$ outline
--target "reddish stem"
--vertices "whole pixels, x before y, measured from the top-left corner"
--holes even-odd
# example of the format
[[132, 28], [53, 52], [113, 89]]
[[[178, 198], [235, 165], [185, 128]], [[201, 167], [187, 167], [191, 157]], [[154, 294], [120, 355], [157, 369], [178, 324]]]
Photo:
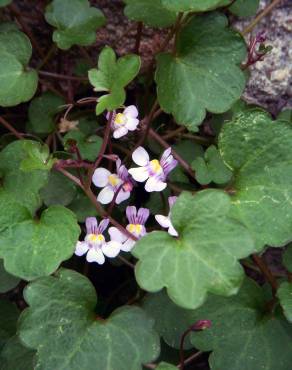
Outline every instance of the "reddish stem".
[[4, 127], [8, 129], [13, 135], [19, 139], [23, 139], [23, 138], [22, 134], [17, 131], [11, 124], [2, 117], [0, 115], [0, 121]]

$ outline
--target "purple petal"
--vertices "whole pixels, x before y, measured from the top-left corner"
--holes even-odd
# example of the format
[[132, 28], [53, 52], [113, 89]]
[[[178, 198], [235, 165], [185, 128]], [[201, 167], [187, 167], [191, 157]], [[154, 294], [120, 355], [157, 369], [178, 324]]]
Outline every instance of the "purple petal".
[[126, 213], [128, 220], [130, 224], [135, 224], [137, 211], [135, 206], [128, 206], [126, 209]]
[[98, 226], [97, 219], [94, 217], [87, 217], [85, 222], [86, 226], [87, 234], [97, 234], [98, 232]]
[[178, 197], [176, 196], [170, 196], [172, 197], [168, 197], [169, 208], [171, 209], [174, 204], [176, 201]]
[[171, 153], [171, 147], [170, 147], [164, 151], [161, 157], [160, 162], [162, 166], [163, 166], [163, 165], [167, 160]]
[[167, 177], [170, 172], [177, 166], [178, 162], [179, 161], [175, 160], [172, 156], [171, 162], [170, 160], [164, 167], [163, 165], [163, 170], [166, 177]]
[[102, 234], [106, 228], [107, 228], [109, 223], [109, 219], [103, 219], [100, 223], [98, 227], [98, 233]]
[[119, 157], [116, 159], [116, 166], [117, 174], [121, 166], [121, 161]]
[[144, 225], [149, 217], [150, 212], [149, 209], [145, 208], [140, 208], [138, 211], [136, 219], [136, 224]]

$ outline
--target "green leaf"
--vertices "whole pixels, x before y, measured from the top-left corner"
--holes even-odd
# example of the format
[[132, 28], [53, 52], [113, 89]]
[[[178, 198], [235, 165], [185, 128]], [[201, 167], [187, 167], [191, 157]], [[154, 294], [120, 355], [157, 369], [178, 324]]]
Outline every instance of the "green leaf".
[[141, 63], [140, 57], [133, 54], [129, 54], [120, 58], [117, 61], [115, 53], [110, 47], [106, 47], [100, 52], [98, 63], [98, 69], [93, 69], [89, 70], [88, 75], [90, 83], [94, 86], [94, 91], [99, 92], [108, 92], [108, 94], [103, 96], [98, 99], [98, 103], [96, 107], [96, 114], [99, 115], [105, 110], [112, 111], [120, 107], [125, 101], [126, 96], [124, 88], [135, 78], [139, 71]]
[[[174, 304], [169, 298], [164, 290], [155, 294], [148, 294], [144, 300], [142, 306], [149, 316], [155, 320], [155, 329], [167, 344], [172, 347], [178, 349], [180, 348], [180, 341], [183, 334], [188, 328], [196, 322], [197, 318], [196, 312], [193, 310], [186, 310]], [[187, 336], [184, 342], [184, 349], [191, 349], [193, 346], [190, 342], [189, 336]]]
[[286, 370], [290, 368], [292, 359], [292, 327], [284, 320], [281, 317], [269, 315], [266, 307], [267, 303], [264, 298], [264, 292], [252, 280], [246, 280], [238, 295], [230, 298], [226, 298], [217, 296], [210, 296], [204, 305], [197, 310], [199, 316], [204, 315], [205, 318], [211, 320], [212, 324], [211, 328], [202, 332], [192, 333], [191, 340], [194, 346], [200, 350], [205, 351], [214, 351], [209, 358], [209, 363], [212, 370], [253, 370], [257, 369], [274, 370]]
[[35, 352], [23, 346], [17, 336], [14, 336], [7, 342], [0, 354], [0, 370], [34, 370], [33, 360]]
[[285, 251], [283, 255], [283, 261], [284, 265], [287, 269], [288, 271], [292, 272], [292, 244], [290, 243]]
[[96, 30], [105, 24], [105, 18], [102, 12], [98, 9], [94, 7], [90, 7], [90, 3], [86, 0], [54, 0], [47, 6], [45, 15], [46, 21], [56, 29], [53, 34], [53, 40], [60, 49], [68, 49], [75, 45], [80, 45], [85, 46], [93, 44], [96, 40]]
[[30, 172], [36, 170], [44, 170], [49, 171], [54, 164], [55, 160], [50, 154], [49, 148], [46, 144], [42, 145], [38, 142], [32, 141], [25, 141], [23, 144], [23, 149], [27, 157], [23, 159], [20, 164], [20, 170], [26, 172]]
[[16, 333], [16, 325], [19, 314], [19, 312], [16, 306], [16, 305], [5, 299], [1, 299], [0, 302], [0, 351], [8, 340], [10, 338]]
[[167, 8], [174, 11], [179, 12], [193, 11], [196, 12], [203, 12], [208, 10], [217, 9], [215, 8], [226, 6], [232, 2], [232, 0], [162, 0], [162, 4]]
[[93, 370], [99, 369], [130, 370], [141, 370], [141, 364], [151, 362], [159, 355], [159, 337], [153, 329], [153, 321], [147, 317], [140, 308], [125, 306], [117, 310], [106, 320], [98, 320], [94, 311], [97, 302], [95, 290], [87, 278], [73, 271], [62, 269], [53, 277], [42, 278], [31, 284], [25, 290], [25, 300], [30, 306], [22, 315], [20, 321], [20, 339], [29, 347], [37, 349], [36, 367], [45, 370], [57, 369], [70, 370], [78, 370], [82, 369]]
[[224, 184], [228, 182], [232, 178], [232, 173], [229, 168], [227, 168], [222, 159], [217, 149], [213, 144], [206, 150], [204, 158], [198, 156], [192, 163], [192, 168], [196, 171], [195, 176], [198, 182], [203, 185], [208, 184], [212, 182], [219, 184]]
[[0, 260], [0, 293], [4, 293], [9, 291], [13, 289], [19, 284], [20, 280], [20, 279], [10, 274], [5, 270], [4, 265], [2, 260]]
[[88, 117], [83, 117], [79, 119], [78, 125], [78, 129], [82, 132], [87, 136], [95, 134], [95, 133], [99, 126], [97, 121], [96, 118]]
[[165, 112], [173, 114], [178, 124], [185, 125], [190, 131], [197, 131], [206, 114], [206, 110], [215, 113], [222, 113], [228, 110], [241, 95], [245, 85], [245, 76], [239, 65], [245, 57], [246, 51], [244, 40], [239, 34], [228, 28], [228, 21], [224, 15], [217, 13], [211, 13], [206, 15], [193, 17], [178, 35], [176, 54], [166, 53], [159, 54], [157, 58], [157, 68], [155, 77], [157, 88], [158, 99], [161, 107]]
[[48, 177], [48, 170], [38, 170], [27, 172], [21, 171], [20, 168], [21, 163], [26, 156], [27, 155], [25, 149], [28, 142], [35, 143], [31, 145], [35, 145], [36, 142], [25, 140], [19, 140], [13, 142], [5, 147], [0, 154], [0, 170], [3, 176], [2, 181], [3, 188], [14, 198], [14, 203], [18, 203], [28, 209], [32, 215], [41, 204], [41, 200], [39, 194], [39, 190], [46, 184]]
[[283, 110], [277, 117], [278, 120], [284, 120], [288, 121], [292, 123], [292, 109], [285, 109], [287, 110]]
[[95, 207], [93, 206], [91, 202], [81, 189], [77, 189], [77, 191], [76, 195], [73, 200], [69, 205], [68, 208], [72, 210], [75, 214], [77, 218], [78, 222], [85, 222], [85, 220], [89, 215], [93, 217], [97, 216], [98, 214]]
[[232, 184], [235, 194], [232, 198], [233, 208], [232, 215], [248, 227], [257, 242], [257, 249], [261, 250], [264, 245], [276, 246], [283, 246], [292, 239], [292, 148], [291, 144], [292, 136], [292, 127], [288, 122], [280, 121], [273, 121], [265, 112], [252, 110], [236, 116], [234, 120], [225, 124], [219, 138], [219, 149], [224, 161], [234, 173], [234, 183]]
[[18, 105], [31, 99], [37, 89], [38, 79], [36, 71], [26, 68], [32, 54], [32, 47], [29, 39], [23, 32], [10, 30], [11, 31], [6, 31], [0, 32], [0, 106], [6, 107]]
[[29, 220], [18, 223], [13, 225], [0, 234], [0, 257], [4, 259], [4, 265], [6, 270], [12, 274], [26, 280], [31, 280], [41, 276], [49, 275], [57, 269], [61, 262], [71, 257], [73, 253], [80, 233], [80, 229], [73, 213], [69, 210], [60, 206], [52, 206], [43, 212], [39, 221]]
[[130, 19], [136, 21], [140, 21], [151, 27], [168, 27], [172, 25], [176, 20], [176, 12], [168, 10], [162, 4], [162, 0], [123, 0], [127, 4], [124, 10], [125, 15]]
[[50, 92], [45, 92], [40, 96], [33, 99], [30, 103], [28, 111], [29, 123], [28, 121], [27, 127], [28, 131], [38, 134], [49, 134], [55, 130], [55, 123], [54, 119], [56, 114], [62, 110], [61, 106], [65, 104], [64, 99]]
[[96, 135], [86, 136], [83, 132], [74, 130], [69, 132], [64, 136], [65, 149], [68, 150], [70, 147], [70, 141], [73, 140], [76, 142], [77, 146], [78, 147], [82, 158], [90, 161], [94, 161], [97, 157], [102, 144], [102, 138]]
[[235, 15], [239, 17], [248, 17], [252, 16], [256, 14], [259, 6], [260, 0], [236, 0], [228, 9]]
[[11, 4], [12, 0], [0, 0], [0, 7], [4, 7], [10, 4]]
[[177, 368], [177, 367], [171, 364], [170, 364], [163, 362], [162, 363], [161, 362], [157, 368], [156, 366], [156, 370], [176, 370]]
[[139, 259], [135, 271], [138, 284], [144, 289], [151, 292], [156, 292], [166, 287], [169, 296], [175, 303], [183, 307], [191, 309], [198, 307], [205, 301], [208, 292], [223, 295], [231, 295], [237, 292], [243, 277], [243, 270], [237, 260], [247, 256], [254, 250], [253, 240], [247, 230], [241, 224], [229, 217], [229, 211], [231, 207], [230, 197], [220, 190], [207, 190], [199, 192], [194, 197], [189, 193], [182, 193], [173, 207], [171, 219], [175, 228], [178, 232], [180, 238], [173, 238], [165, 232], [153, 232], [147, 235], [137, 242], [132, 252], [134, 256]]
[[61, 205], [66, 206], [72, 202], [76, 194], [76, 188], [75, 184], [58, 171], [50, 172], [48, 183], [41, 189], [40, 194], [46, 206], [57, 205]]
[[291, 324], [292, 320], [292, 283], [290, 282], [282, 282], [280, 286], [277, 291], [277, 296], [283, 309], [285, 315], [287, 319]]

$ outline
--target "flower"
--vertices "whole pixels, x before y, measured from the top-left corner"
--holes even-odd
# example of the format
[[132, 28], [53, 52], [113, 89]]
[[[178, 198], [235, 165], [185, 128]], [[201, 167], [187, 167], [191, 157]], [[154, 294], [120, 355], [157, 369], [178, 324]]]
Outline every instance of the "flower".
[[[114, 112], [113, 115], [112, 119], [111, 126], [113, 130], [113, 137], [116, 139], [120, 138], [128, 133], [128, 131], [135, 131], [139, 123], [137, 106], [131, 105], [124, 109], [123, 113], [118, 113]], [[109, 119], [109, 112], [107, 115], [107, 119]]]
[[104, 168], [100, 167], [95, 170], [93, 175], [92, 180], [95, 186], [103, 188], [100, 192], [97, 198], [98, 201], [103, 204], [108, 204], [112, 201], [114, 197], [116, 192], [118, 192], [115, 202], [117, 204], [119, 204], [130, 197], [130, 194], [133, 188], [134, 183], [132, 179], [129, 175], [128, 171], [124, 165], [121, 165], [121, 160], [117, 158], [116, 165], [116, 169], [117, 173], [112, 173], [108, 170]]
[[132, 157], [133, 161], [141, 167], [136, 168], [132, 168], [128, 171], [136, 181], [141, 182], [146, 181], [145, 188], [146, 192], [160, 191], [164, 190], [167, 185], [165, 181], [169, 173], [177, 166], [177, 162], [171, 154], [171, 148], [166, 149], [163, 153], [161, 157], [160, 161], [156, 159], [150, 161], [149, 156], [145, 149], [140, 146], [133, 152]]
[[87, 231], [86, 236], [83, 242], [78, 241], [76, 246], [75, 253], [77, 256], [81, 256], [87, 253], [86, 258], [87, 262], [96, 262], [101, 265], [105, 262], [105, 256], [112, 258], [116, 257], [120, 253], [121, 244], [115, 240], [112, 240], [106, 243], [103, 233], [106, 229], [109, 223], [109, 219], [105, 219], [101, 221], [99, 226], [95, 217], [87, 217], [86, 220], [86, 229]]
[[[139, 208], [138, 213], [135, 206], [128, 206], [126, 209], [126, 213], [129, 223], [126, 228], [127, 230], [139, 239], [145, 235], [146, 235], [146, 231], [145, 224], [149, 216], [149, 209], [145, 208]], [[121, 250], [127, 252], [131, 250], [135, 244], [135, 240], [128, 237], [122, 233], [115, 227], [109, 227], [109, 233], [111, 237], [111, 240], [115, 240], [120, 243], [122, 243]]]
[[155, 218], [158, 223], [164, 228], [168, 228], [168, 233], [173, 236], [178, 236], [178, 234], [176, 230], [174, 228], [171, 221], [171, 209], [175, 202], [176, 202], [177, 198], [176, 196], [173, 196], [168, 198], [169, 208], [170, 209], [168, 215], [169, 216], [159, 215], [155, 215]]

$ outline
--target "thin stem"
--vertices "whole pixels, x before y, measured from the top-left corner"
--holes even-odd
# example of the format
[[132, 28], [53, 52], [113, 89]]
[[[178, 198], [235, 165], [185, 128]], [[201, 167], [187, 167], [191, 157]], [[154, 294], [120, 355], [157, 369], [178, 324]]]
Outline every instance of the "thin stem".
[[82, 77], [72, 76], [56, 73], [54, 73], [46, 71], [38, 71], [39, 75], [45, 76], [57, 79], [69, 80], [76, 81], [88, 81], [88, 78], [86, 77]]
[[118, 260], [119, 259], [124, 263], [133, 269], [135, 269], [135, 265], [130, 262], [125, 258], [121, 256], [118, 256]]
[[154, 117], [155, 114], [158, 107], [158, 100], [156, 99], [152, 107], [150, 112], [143, 120], [144, 126], [144, 130], [143, 134], [138, 142], [135, 147], [137, 148], [138, 147], [143, 144], [147, 137], [148, 136], [152, 121], [153, 121]]
[[[185, 360], [184, 359], [183, 366], [184, 366], [192, 362], [202, 355], [204, 353], [200, 351], [198, 352], [197, 352], [189, 357]], [[184, 369], [181, 367], [181, 363], [176, 366], [180, 369]]]
[[23, 138], [22, 134], [17, 131], [11, 124], [2, 117], [0, 115], [0, 121], [2, 125], [10, 131], [13, 135], [19, 139], [23, 139]]
[[192, 326], [185, 331], [181, 337], [180, 344], [180, 369], [183, 370], [184, 368], [185, 363], [184, 360], [184, 342], [186, 338], [192, 331]]
[[113, 112], [110, 112], [109, 115], [105, 131], [103, 140], [102, 145], [92, 168], [88, 171], [88, 175], [87, 188], [90, 188], [92, 180], [92, 177], [95, 170], [99, 165], [105, 153], [109, 140], [110, 140], [111, 126], [112, 121], [113, 117]]
[[143, 27], [143, 23], [141, 22], [137, 22], [137, 27], [136, 38], [135, 43], [134, 50], [133, 50], [135, 54], [139, 54], [139, 52], [141, 41]]
[[273, 275], [271, 271], [268, 266], [261, 257], [256, 254], [253, 254], [252, 257], [253, 260], [272, 287], [273, 292], [274, 296], [278, 288], [278, 283], [276, 279]]
[[[191, 167], [176, 151], [172, 149], [172, 153], [173, 155], [177, 160], [180, 164], [185, 170], [192, 178], [195, 178], [195, 174]], [[170, 145], [156, 132], [152, 129], [150, 127], [149, 134], [150, 136], [157, 141], [160, 145], [166, 149], [170, 147]]]
[[49, 50], [42, 61], [41, 62], [37, 67], [36, 70], [38, 71], [46, 65], [51, 58], [55, 53], [57, 49], [55, 44], [52, 44], [51, 48]]
[[96, 64], [95, 62], [88, 52], [84, 47], [80, 46], [79, 45], [79, 49], [82, 54], [84, 57], [89, 63], [93, 68]]
[[266, 16], [272, 11], [274, 7], [278, 5], [281, 1], [282, 0], [273, 0], [263, 11], [258, 14], [255, 18], [241, 33], [243, 36], [251, 32], [256, 25]]

